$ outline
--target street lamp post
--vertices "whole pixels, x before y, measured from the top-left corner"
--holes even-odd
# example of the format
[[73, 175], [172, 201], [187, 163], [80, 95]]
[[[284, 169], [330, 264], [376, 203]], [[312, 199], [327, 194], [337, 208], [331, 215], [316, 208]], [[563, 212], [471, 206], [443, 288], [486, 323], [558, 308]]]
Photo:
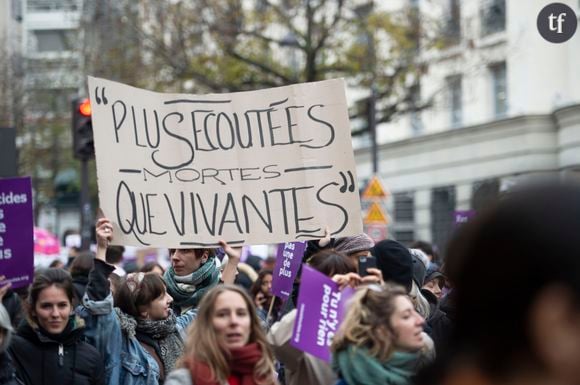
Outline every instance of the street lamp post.
[[374, 84], [372, 84], [369, 98], [368, 117], [368, 123], [371, 139], [372, 168], [374, 176], [378, 174], [378, 151], [376, 123], [376, 88]]
[[91, 205], [89, 196], [88, 169], [88, 158], [83, 158], [81, 161], [81, 222], [81, 250], [85, 251], [90, 249], [91, 239]]
[[365, 35], [368, 52], [369, 64], [368, 68], [371, 76], [370, 81], [370, 92], [368, 101], [367, 122], [371, 140], [371, 149], [372, 167], [373, 175], [377, 175], [379, 170], [378, 167], [378, 148], [377, 141], [376, 118], [376, 107], [377, 91], [375, 81], [376, 83], [376, 54], [374, 36], [368, 25], [368, 18], [374, 7], [374, 1], [372, 0], [354, 9], [354, 11], [360, 19], [365, 19]]

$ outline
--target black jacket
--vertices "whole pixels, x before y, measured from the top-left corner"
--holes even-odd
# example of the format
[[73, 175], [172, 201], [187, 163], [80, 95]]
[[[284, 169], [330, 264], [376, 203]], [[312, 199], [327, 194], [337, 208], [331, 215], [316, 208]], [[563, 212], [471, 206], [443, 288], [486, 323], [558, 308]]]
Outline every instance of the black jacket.
[[14, 368], [11, 361], [10, 357], [5, 353], [0, 353], [0, 385], [17, 385]]
[[83, 328], [72, 328], [72, 319], [63, 333], [57, 337], [51, 338], [42, 333], [38, 329], [34, 329], [27, 323], [22, 325], [13, 339], [8, 351], [12, 359], [18, 381], [23, 384], [30, 385], [104, 385], [104, 368], [103, 361], [97, 350], [86, 342], [81, 341]]
[[75, 298], [74, 304], [72, 305], [78, 306], [76, 305], [82, 304], [83, 297], [86, 291], [86, 289], [88, 282], [88, 274], [87, 276], [79, 274], [73, 276], [73, 283]]
[[428, 333], [433, 340], [435, 347], [437, 353], [441, 352], [445, 349], [448, 342], [453, 325], [453, 322], [441, 308], [438, 300], [436, 296], [428, 290], [422, 288], [421, 292], [430, 304], [430, 317], [426, 320], [427, 324], [425, 330], [429, 329]]
[[8, 290], [2, 300], [2, 303], [7, 311], [11, 321], [13, 327], [16, 328], [20, 323], [23, 318], [23, 310], [21, 305], [21, 301], [17, 293], [12, 290]]

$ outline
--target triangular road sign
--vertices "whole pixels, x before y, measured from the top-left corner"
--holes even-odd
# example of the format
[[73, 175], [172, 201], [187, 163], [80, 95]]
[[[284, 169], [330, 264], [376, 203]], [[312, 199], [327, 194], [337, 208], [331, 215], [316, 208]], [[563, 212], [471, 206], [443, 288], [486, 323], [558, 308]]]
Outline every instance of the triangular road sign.
[[373, 176], [373, 177], [368, 184], [363, 193], [362, 196], [363, 199], [378, 198], [386, 198], [387, 196], [386, 192], [377, 176]]
[[368, 211], [364, 221], [365, 224], [387, 224], [388, 220], [386, 215], [379, 204], [378, 202], [373, 202]]

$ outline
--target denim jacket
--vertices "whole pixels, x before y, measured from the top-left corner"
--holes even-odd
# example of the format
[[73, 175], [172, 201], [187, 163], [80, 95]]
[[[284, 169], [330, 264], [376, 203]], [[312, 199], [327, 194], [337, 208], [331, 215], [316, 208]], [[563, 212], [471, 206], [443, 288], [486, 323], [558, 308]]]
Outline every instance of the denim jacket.
[[[90, 274], [88, 287], [83, 300], [83, 306], [77, 308], [77, 312], [86, 322], [85, 335], [86, 340], [98, 349], [104, 358], [105, 366], [105, 383], [112, 385], [159, 385], [160, 370], [159, 366], [153, 357], [144, 349], [135, 336], [130, 336], [122, 331], [119, 319], [113, 308], [113, 298], [107, 286], [105, 291], [102, 286], [109, 283], [107, 278], [111, 271], [110, 266], [96, 259], [95, 266]], [[197, 309], [186, 312], [177, 318], [177, 328], [180, 335], [184, 340], [188, 325], [196, 318]]]

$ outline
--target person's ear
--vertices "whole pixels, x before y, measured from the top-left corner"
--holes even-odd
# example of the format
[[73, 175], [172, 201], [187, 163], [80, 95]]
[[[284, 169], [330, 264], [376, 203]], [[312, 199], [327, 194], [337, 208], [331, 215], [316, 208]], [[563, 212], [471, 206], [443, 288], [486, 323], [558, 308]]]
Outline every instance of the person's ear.
[[149, 308], [145, 306], [141, 306], [139, 309], [139, 316], [143, 319], [149, 319], [148, 309]]
[[206, 262], [207, 262], [207, 261], [209, 257], [209, 251], [205, 250], [204, 251], [202, 255], [201, 262], [202, 264]]
[[570, 290], [560, 286], [551, 286], [542, 290], [533, 303], [529, 314], [530, 336], [533, 348], [541, 362], [548, 372], [547, 375], [561, 379], [562, 383], [574, 383], [580, 376], [580, 367], [577, 360], [580, 355], [580, 312], [575, 305], [574, 297]]

